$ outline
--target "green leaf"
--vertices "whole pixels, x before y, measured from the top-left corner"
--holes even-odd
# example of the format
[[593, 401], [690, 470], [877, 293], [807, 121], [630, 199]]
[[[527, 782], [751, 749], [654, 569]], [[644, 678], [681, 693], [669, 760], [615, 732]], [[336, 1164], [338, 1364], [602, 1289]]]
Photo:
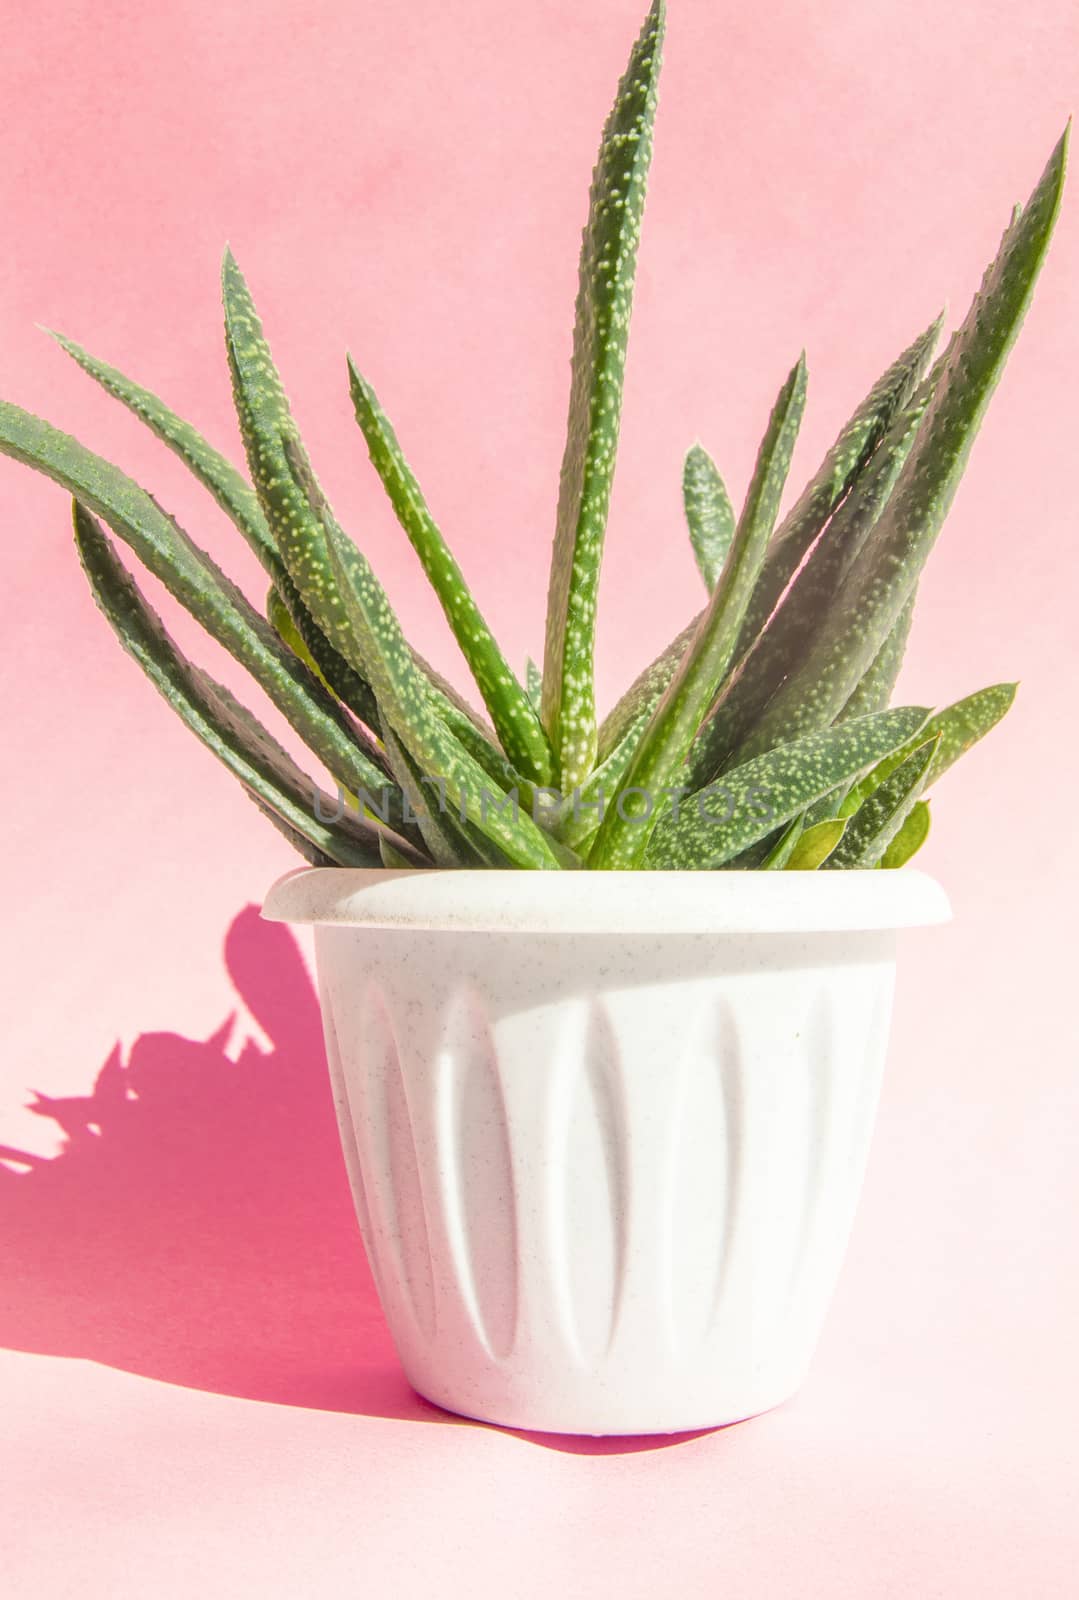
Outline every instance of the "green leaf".
[[[426, 775], [395, 736], [391, 727], [385, 723], [383, 734], [392, 768], [408, 798], [408, 810], [436, 864], [442, 867], [483, 867], [501, 869], [514, 865], [505, 853], [467, 820], [463, 821], [450, 804], [442, 784]], [[494, 793], [501, 795], [506, 791], [500, 786]]]
[[[311, 472], [302, 448], [290, 439], [283, 450], [283, 464], [304, 504], [304, 519], [282, 533], [282, 550], [290, 564], [295, 561], [298, 585], [310, 589], [312, 609], [317, 615], [325, 596], [334, 596], [319, 618], [321, 626], [334, 629], [334, 642], [354, 665], [362, 661], [379, 703], [383, 729], [391, 728], [426, 777], [444, 782], [447, 798], [517, 867], [558, 869], [560, 857], [546, 836], [515, 803], [505, 810], [503, 792], [446, 727], [431, 702], [427, 686], [385, 594], [365, 559], [339, 528]], [[345, 549], [352, 550], [351, 572], [346, 566]]]
[[790, 824], [771, 829], [757, 839], [749, 846], [723, 862], [717, 870], [730, 871], [751, 871], [764, 870], [767, 862], [781, 850], [788, 835], [793, 839], [796, 835], [795, 824], [801, 825], [801, 817], [793, 819]]
[[292, 620], [294, 632], [304, 646], [303, 658], [328, 689], [369, 728], [377, 726], [377, 704], [369, 684], [328, 641], [300, 597], [295, 585], [281, 563], [276, 579], [281, 585], [280, 594], [284, 609]]
[[[243, 791], [258, 810], [302, 857], [310, 866], [322, 868], [336, 866], [336, 862], [291, 825], [250, 789], [243, 785]], [[381, 834], [378, 841], [380, 850], [384, 860], [384, 848], [387, 836]]]
[[413, 864], [390, 844], [386, 836], [382, 835], [379, 840], [380, 852], [382, 866], [389, 870], [412, 870]]
[[[838, 715], [837, 722], [872, 714], [887, 708], [899, 674], [911, 625], [916, 596], [916, 591], [909, 599], [887, 639], [854, 693]], [[806, 813], [806, 826], [838, 816], [847, 797], [847, 786], [843, 785], [819, 802]]]
[[110, 394], [140, 418], [160, 440], [172, 450], [208, 490], [241, 533], [270, 577], [306, 650], [302, 657], [316, 671], [326, 687], [370, 727], [378, 714], [368, 685], [328, 644], [301, 601], [281, 558], [255, 492], [239, 471], [192, 426], [170, 409], [160, 398], [60, 334], [47, 330], [66, 352]]
[[[227, 343], [235, 403], [250, 467], [275, 544], [289, 580], [325, 641], [368, 685], [374, 682], [367, 663], [355, 657], [356, 641], [338, 583], [336, 567], [330, 563], [323, 527], [298, 479], [315, 481], [247, 287], [231, 253], [226, 252], [222, 273]], [[405, 644], [415, 669], [409, 676], [413, 696], [433, 711], [484, 770], [505, 773], [505, 758], [452, 689]], [[392, 616], [391, 608], [361, 551], [349, 539], [341, 538], [335, 557], [344, 574], [342, 581], [355, 592], [375, 584], [386, 612]], [[371, 726], [380, 723], [381, 705], [374, 711]], [[397, 639], [401, 639], [399, 626], [393, 618]]]
[[650, 810], [647, 818], [624, 814], [622, 800], [607, 812], [589, 856], [589, 864], [601, 869], [629, 869], [640, 864], [659, 814], [659, 797], [681, 769], [691, 743], [732, 661], [739, 630], [771, 535], [805, 403], [806, 371], [803, 355], [791, 371], [774, 405], [728, 559], [694, 641], [642, 736], [629, 766], [621, 796], [634, 789], [645, 796]]
[[105, 532], [85, 508], [75, 502], [74, 517], [77, 548], [97, 603], [122, 644], [185, 723], [259, 802], [322, 855], [343, 866], [371, 866], [379, 863], [377, 832], [339, 806], [306, 776], [260, 723], [222, 687], [184, 658], [117, 558]]
[[[449, 800], [460, 807], [467, 818], [518, 867], [558, 868], [558, 859], [541, 830], [513, 806], [508, 817], [502, 813], [502, 795], [493, 793], [487, 775], [442, 724], [424, 698], [418, 672], [374, 575], [365, 587], [345, 589], [345, 601], [357, 639], [357, 656], [373, 666], [376, 691], [384, 714], [384, 725], [393, 728], [413, 759], [429, 777], [443, 780]], [[339, 583], [346, 577], [338, 552], [344, 537], [334, 523], [327, 521], [327, 549]]]
[[[351, 797], [361, 811], [371, 812], [403, 838], [422, 849], [425, 841], [422, 832], [408, 815], [403, 788], [397, 782], [388, 762], [385, 749], [360, 730], [364, 746], [373, 763], [383, 774], [377, 793], [372, 794], [363, 789]], [[316, 675], [321, 675], [286, 607], [275, 589], [271, 587], [267, 600], [267, 616], [282, 640], [301, 657]]]
[[925, 730], [925, 737], [940, 735], [940, 743], [929, 774], [928, 783], [933, 783], [1001, 721], [1013, 704], [1018, 687], [1017, 683], [1002, 683], [979, 691], [955, 703], [930, 719]]
[[[144, 421], [180, 458], [212, 494], [243, 535], [269, 575], [291, 619], [294, 633], [303, 641], [306, 661], [317, 663], [319, 675], [337, 697], [369, 727], [378, 727], [378, 711], [369, 684], [327, 640], [301, 599], [283, 562], [256, 493], [239, 471], [196, 430], [151, 393], [61, 335], [52, 335], [88, 374]], [[438, 713], [487, 768], [502, 760], [489, 734], [471, 708], [416, 651], [416, 661], [431, 684]]]
[[900, 672], [912, 623], [916, 597], [915, 590], [908, 599], [883, 644], [851, 696], [839, 713], [840, 720], [865, 715], [887, 707]]
[[936, 782], [943, 773], [992, 729], [1011, 708], [1018, 685], [1013, 683], [1003, 683], [983, 689], [930, 716], [908, 745], [877, 765], [851, 793], [843, 807], [844, 814], [852, 814], [923, 741], [939, 738], [939, 744], [927, 781], [927, 788]]
[[119, 470], [49, 424], [9, 403], [0, 402], [0, 451], [50, 477], [104, 521], [198, 622], [252, 674], [319, 760], [347, 788], [376, 786], [381, 780], [344, 713], [240, 591], [149, 494]]
[[226, 254], [223, 272], [226, 333], [236, 406], [252, 476], [279, 552], [303, 600], [326, 638], [373, 688], [383, 725], [389, 724], [428, 777], [444, 779], [454, 803], [467, 802], [469, 816], [519, 867], [556, 867], [558, 862], [540, 830], [524, 815], [506, 817], [498, 808], [501, 796], [492, 794], [488, 775], [444, 724], [384, 591], [361, 552], [341, 532], [318, 487], [294, 423], [247, 287], [230, 253]]
[[366, 440], [371, 460], [378, 472], [399, 521], [417, 553], [483, 697], [506, 755], [516, 768], [538, 784], [549, 784], [553, 776], [553, 754], [538, 715], [508, 664], [472, 596], [461, 571], [434, 520], [374, 390], [348, 358], [351, 391], [356, 418]]
[[853, 693], [890, 633], [914, 589], [948, 511], [980, 423], [1028, 305], [1058, 212], [1064, 175], [1067, 135], [1058, 145], [1027, 207], [1006, 232], [1000, 251], [987, 272], [966, 320], [948, 347], [925, 419], [885, 509], [849, 570], [836, 603], [824, 620], [805, 658], [784, 682], [742, 750], [752, 755], [831, 722]]
[[609, 804], [614, 802], [649, 718], [644, 714], [626, 733], [612, 752], [594, 771], [585, 783], [564, 800], [562, 810], [563, 819], [557, 826], [557, 836], [566, 844], [581, 852], [598, 831]]
[[[449, 684], [438, 687], [441, 681], [435, 675], [428, 697], [432, 706], [444, 726], [484, 772], [495, 780], [501, 790], [506, 791], [516, 783], [525, 783], [524, 779], [515, 770], [484, 728], [480, 727], [467, 708], [462, 708], [448, 698]], [[412, 650], [413, 657], [420, 672], [425, 669], [422, 659]], [[357, 573], [349, 571], [349, 581], [355, 583]]]
[[802, 833], [786, 864], [788, 870], [816, 870], [826, 862], [840, 843], [847, 825], [845, 819], [836, 818], [824, 820], [809, 827]]
[[683, 503], [696, 562], [709, 595], [714, 588], [730, 547], [735, 531], [735, 514], [722, 478], [711, 458], [700, 444], [695, 444], [686, 455], [683, 472]]
[[[329, 802], [335, 812], [344, 815], [353, 810], [365, 824], [376, 825], [380, 844], [387, 828], [397, 839], [399, 850], [408, 854], [414, 867], [430, 866], [418, 828], [404, 814], [402, 795], [389, 774], [380, 774], [378, 786], [372, 794], [364, 785], [356, 793], [346, 792], [339, 784], [336, 797]], [[201, 679], [210, 686], [217, 698], [224, 701], [232, 717], [248, 734], [251, 739], [269, 748], [276, 757], [292, 766], [292, 758], [225, 686], [215, 682], [204, 672], [200, 672]], [[319, 810], [326, 812], [326, 804], [320, 800]], [[385, 760], [381, 750], [378, 759]]]
[[906, 741], [925, 720], [924, 708], [902, 708], [837, 726], [761, 756], [725, 775], [719, 784], [683, 800], [658, 824], [648, 849], [646, 865], [651, 868], [689, 870], [718, 867], [806, 809], [814, 801]]
[[[297, 481], [291, 457], [300, 458], [307, 472], [311, 470], [246, 284], [230, 252], [226, 250], [222, 271], [226, 339], [235, 405], [252, 478], [276, 548], [288, 574], [325, 637], [355, 667], [344, 646], [354, 646], [347, 611], [325, 552], [321, 524]], [[357, 669], [370, 682], [370, 676], [360, 665]]]
[[926, 786], [929, 769], [940, 740], [938, 736], [920, 744], [866, 800], [854, 814], [845, 820], [846, 825], [843, 837], [826, 863], [829, 869], [868, 869], [877, 866], [900, 831]]
[[567, 440], [563, 459], [549, 590], [543, 688], [543, 717], [556, 753], [559, 786], [568, 793], [590, 774], [597, 751], [593, 672], [596, 596], [619, 434], [623, 378], [638, 244], [651, 151], [664, 16], [663, 0], [653, 0], [605, 127], [591, 188], [589, 215], [583, 238], [574, 335]]
[[331, 687], [325, 679], [298, 630], [288, 609], [276, 588], [271, 586], [267, 595], [266, 612], [269, 622], [283, 642], [300, 658], [314, 675], [319, 678], [328, 692], [332, 693]]
[[227, 515], [239, 527], [264, 566], [281, 565], [257, 496], [242, 474], [191, 425], [168, 408], [158, 396], [129, 379], [117, 369], [96, 358], [72, 340], [53, 330], [45, 330], [78, 365], [132, 412], [189, 467], [195, 477], [207, 487]]
[[829, 518], [865, 466], [897, 414], [907, 405], [920, 381], [940, 332], [940, 317], [916, 339], [884, 373], [840, 433], [817, 472], [776, 533], [744, 623], [738, 651], [739, 657], [749, 649], [771, 614], [789, 582]]
[[[799, 839], [802, 828], [802, 818], [798, 815], [781, 831], [774, 844], [766, 850], [759, 864], [760, 870], [782, 870], [787, 864]], [[767, 843], [765, 839], [756, 848], [763, 849]]]
[[630, 728], [638, 723], [642, 716], [649, 717], [664, 694], [695, 636], [705, 614], [702, 609], [690, 622], [660, 656], [641, 672], [605, 719], [599, 731], [598, 759], [604, 761], [623, 739]]
[[542, 672], [530, 655], [526, 660], [526, 691], [534, 708], [538, 712], [540, 708], [542, 696]]
[[[740, 634], [734, 659], [739, 660], [750, 650], [798, 566], [834, 510], [854, 482], [896, 416], [910, 400], [920, 380], [939, 331], [939, 320], [915, 341], [881, 377], [839, 435], [814, 478], [776, 531]], [[653, 710], [676, 672], [701, 621], [701, 611], [635, 681], [602, 724], [599, 740], [600, 757], [606, 756], [643, 709]], [[708, 764], [699, 757], [694, 767]], [[716, 745], [724, 744], [717, 734]]]
[[[783, 682], [804, 657], [834, 601], [844, 577], [886, 503], [913, 443], [932, 390], [927, 379], [912, 402], [898, 414], [815, 544], [770, 621], [747, 650], [695, 740], [688, 763], [691, 786], [698, 787], [716, 777], [726, 766], [737, 765], [748, 734]], [[885, 708], [889, 695], [879, 704], [865, 704], [864, 712]], [[902, 651], [894, 662], [897, 674]], [[867, 700], [873, 686], [866, 685]]]
[[879, 864], [882, 868], [895, 869], [904, 865], [913, 857], [926, 841], [930, 830], [931, 817], [929, 805], [923, 800], [918, 800], [882, 856]]
[[[407, 798], [409, 809], [435, 865], [440, 868], [472, 867], [485, 864], [453, 825], [452, 815], [440, 801], [440, 795], [424, 789], [424, 774], [395, 736], [388, 724], [382, 731], [392, 768]], [[505, 865], [505, 859], [501, 858], [498, 864]]]

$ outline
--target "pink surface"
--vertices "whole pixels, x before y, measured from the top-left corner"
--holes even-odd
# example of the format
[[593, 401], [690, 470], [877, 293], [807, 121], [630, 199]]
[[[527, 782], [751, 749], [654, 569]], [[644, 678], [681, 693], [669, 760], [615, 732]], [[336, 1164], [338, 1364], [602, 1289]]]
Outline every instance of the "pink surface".
[[[1079, 204], [1071, 193], [1035, 303], [922, 589], [905, 693], [939, 703], [999, 678], [1023, 679], [1013, 717], [941, 787], [925, 862], [953, 894], [956, 926], [906, 938], [896, 1030], [878, 1140], [850, 1258], [812, 1380], [794, 1405], [738, 1428], [669, 1443], [538, 1440], [453, 1421], [411, 1396], [396, 1366], [358, 1249], [332, 1128], [312, 1002], [290, 936], [243, 911], [294, 859], [124, 659], [91, 605], [69, 545], [64, 495], [0, 460], [5, 559], [4, 685], [6, 886], [0, 1144], [29, 1156], [1, 1174], [4, 1593], [21, 1596], [428, 1594], [598, 1595], [1063, 1596], [1076, 1592], [1077, 1035], [1073, 997], [1075, 576], [1073, 377], [1079, 362]], [[215, 279], [226, 237], [250, 278], [326, 486], [432, 656], [460, 679], [452, 647], [354, 436], [342, 366], [347, 344], [377, 388], [491, 620], [518, 657], [538, 652], [564, 410], [577, 243], [596, 136], [642, 6], [631, 2], [380, 6], [241, 0], [102, 9], [45, 0], [5, 37], [1, 390], [125, 462], [256, 595], [263, 583], [233, 534], [175, 464], [33, 328], [54, 324], [143, 380], [235, 452]], [[600, 626], [604, 700], [679, 627], [699, 596], [677, 506], [681, 454], [700, 435], [740, 494], [773, 393], [803, 342], [810, 360], [810, 409], [794, 470], [803, 479], [857, 397], [945, 297], [960, 316], [1016, 198], [1027, 194], [1071, 107], [1079, 26], [1070, 1], [732, 6], [673, 4]]]

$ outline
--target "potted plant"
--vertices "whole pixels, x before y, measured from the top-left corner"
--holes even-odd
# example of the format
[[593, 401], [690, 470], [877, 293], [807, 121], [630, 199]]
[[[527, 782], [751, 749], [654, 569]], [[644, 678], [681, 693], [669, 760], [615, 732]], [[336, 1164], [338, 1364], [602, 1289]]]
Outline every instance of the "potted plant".
[[[358, 1214], [385, 1309], [410, 1381], [447, 1408], [516, 1427], [597, 1433], [664, 1432], [724, 1423], [775, 1405], [797, 1388], [811, 1355], [852, 1221], [885, 1053], [898, 928], [946, 918], [944, 892], [907, 863], [927, 836], [930, 786], [1009, 709], [1015, 686], [994, 685], [942, 711], [890, 706], [919, 580], [1027, 304], [1053, 228], [1063, 182], [1066, 135], [1025, 207], [1017, 208], [967, 317], [935, 360], [936, 322], [875, 383], [790, 511], [777, 517], [807, 390], [803, 357], [782, 384], [738, 515], [714, 463], [698, 444], [686, 456], [683, 489], [690, 539], [708, 594], [702, 610], [600, 721], [592, 695], [595, 601], [618, 436], [622, 373], [656, 100], [664, 6], [655, 0], [632, 52], [602, 139], [582, 246], [567, 442], [561, 475], [543, 664], [518, 677], [481, 616], [370, 384], [350, 360], [351, 400], [373, 464], [441, 602], [485, 705], [478, 714], [413, 649], [363, 552], [343, 533], [315, 478], [240, 269], [226, 253], [223, 278], [226, 344], [248, 478], [160, 400], [63, 337], [63, 348], [182, 458], [234, 521], [271, 579], [264, 617], [152, 497], [114, 466], [15, 405], [0, 405], [0, 448], [59, 482], [73, 496], [76, 545], [98, 606], [166, 699], [310, 864], [273, 887], [264, 914], [314, 925], [329, 1059]], [[327, 794], [226, 689], [181, 654], [119, 560], [106, 526], [255, 678], [338, 787]]]

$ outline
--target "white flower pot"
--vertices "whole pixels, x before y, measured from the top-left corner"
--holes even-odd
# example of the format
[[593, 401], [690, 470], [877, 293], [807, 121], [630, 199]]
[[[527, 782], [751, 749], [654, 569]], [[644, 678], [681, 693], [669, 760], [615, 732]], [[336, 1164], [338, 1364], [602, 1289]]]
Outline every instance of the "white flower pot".
[[380, 1297], [408, 1379], [421, 1394], [452, 1411], [521, 1429], [596, 1434], [668, 1433], [729, 1423], [775, 1406], [796, 1391], [807, 1369], [845, 1250], [864, 1170], [889, 1028], [897, 928], [947, 920], [950, 908], [941, 887], [918, 871], [667, 873], [388, 872], [314, 868], [289, 874], [269, 892], [265, 917], [314, 924], [323, 1015], [341, 1134], [360, 1223]]

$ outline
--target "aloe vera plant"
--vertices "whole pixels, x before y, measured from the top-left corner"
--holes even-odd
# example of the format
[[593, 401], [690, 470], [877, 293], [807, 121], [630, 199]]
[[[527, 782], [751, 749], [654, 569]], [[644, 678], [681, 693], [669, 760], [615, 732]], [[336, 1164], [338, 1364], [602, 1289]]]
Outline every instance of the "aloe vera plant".
[[[271, 587], [264, 607], [255, 607], [151, 495], [113, 465], [12, 403], [0, 402], [0, 449], [52, 478], [73, 497], [76, 546], [98, 607], [165, 698], [303, 856], [319, 865], [546, 869], [829, 870], [901, 867], [927, 838], [929, 786], [1009, 710], [1015, 685], [995, 685], [942, 710], [891, 706], [923, 566], [944, 522], [981, 419], [1029, 302], [1059, 208], [1068, 143], [1064, 132], [1026, 206], [1016, 208], [969, 312], [934, 363], [939, 321], [916, 338], [869, 390], [790, 512], [779, 514], [808, 387], [804, 354], [780, 388], [741, 508], [735, 510], [717, 464], [699, 443], [684, 458], [683, 495], [690, 544], [708, 595], [705, 605], [600, 723], [592, 684], [596, 599], [614, 474], [636, 259], [650, 161], [664, 27], [663, 0], [654, 0], [632, 52], [601, 139], [581, 252], [566, 445], [560, 478], [542, 668], [521, 652], [519, 677], [481, 613], [368, 378], [348, 357], [350, 399], [373, 466], [442, 606], [483, 701], [480, 713], [442, 681], [408, 640], [365, 552], [342, 530], [314, 474], [246, 282], [229, 252], [223, 266], [225, 343], [247, 475], [157, 397], [63, 336], [56, 339], [84, 370], [168, 444], [223, 508], [264, 567]], [[338, 787], [334, 797], [299, 767], [244, 705], [181, 654], [119, 558], [117, 538], [254, 678]]]

